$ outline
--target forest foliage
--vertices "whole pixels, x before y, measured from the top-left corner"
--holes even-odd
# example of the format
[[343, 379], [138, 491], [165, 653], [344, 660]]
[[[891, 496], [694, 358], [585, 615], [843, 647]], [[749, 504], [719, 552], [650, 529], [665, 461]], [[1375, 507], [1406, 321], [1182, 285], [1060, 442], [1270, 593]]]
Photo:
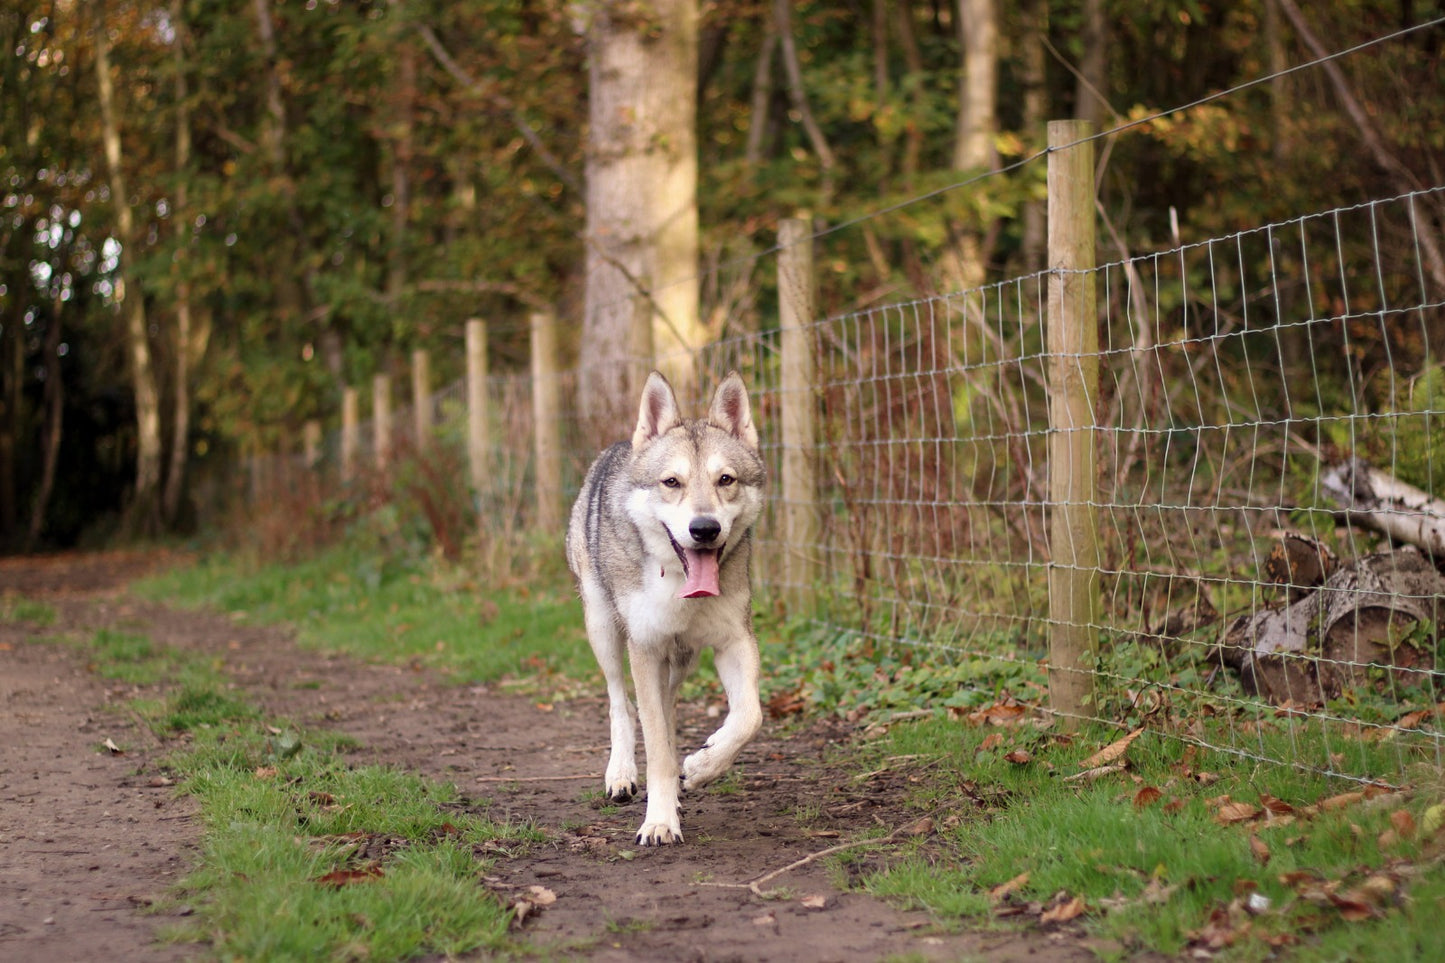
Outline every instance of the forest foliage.
[[[138, 441], [134, 346], [127, 343], [124, 304], [143, 306], [165, 449], [182, 482], [227, 470], [235, 453], [294, 445], [304, 419], [335, 421], [341, 386], [403, 367], [413, 348], [432, 349], [439, 381], [459, 375], [463, 321], [489, 319], [493, 370], [525, 369], [527, 311], [555, 309], [574, 352], [583, 285], [587, 100], [586, 4], [525, 0], [2, 0], [0, 29], [0, 547], [59, 545], [106, 535], [130, 505]], [[1445, 152], [1441, 4], [1355, 0], [1300, 9], [1293, 0], [1084, 0], [988, 5], [997, 23], [994, 176], [957, 166], [960, 83], [962, 3], [795, 0], [780, 38], [776, 3], [759, 0], [710, 0], [699, 4], [698, 117], [701, 313], [718, 333], [774, 325], [765, 262], [779, 219], [806, 209], [819, 229], [848, 223], [822, 246], [822, 313], [946, 290], [946, 253], [962, 231], [980, 237], [987, 279], [1010, 277], [1041, 267], [1035, 225], [1044, 165], [1020, 163], [1042, 149], [1044, 120], [1091, 114], [1104, 130], [1138, 122], [1101, 142], [1098, 189], [1111, 254], [1130, 255], [1439, 183]], [[1413, 26], [1398, 37], [1262, 84], [1256, 79]], [[113, 117], [103, 117], [98, 64], [114, 80]], [[184, 526], [186, 498], [179, 496], [158, 524]], [[645, 22], [645, 1], [605, 2]], [[1395, 357], [1424, 357], [1405, 334]], [[113, 126], [118, 139], [108, 161], [104, 132]], [[1228, 96], [1172, 111], [1244, 84]]]

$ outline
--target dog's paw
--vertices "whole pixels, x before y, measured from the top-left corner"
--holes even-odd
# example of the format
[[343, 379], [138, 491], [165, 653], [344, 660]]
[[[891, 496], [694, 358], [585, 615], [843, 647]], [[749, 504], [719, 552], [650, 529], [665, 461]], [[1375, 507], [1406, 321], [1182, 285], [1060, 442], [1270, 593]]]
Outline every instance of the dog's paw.
[[613, 785], [609, 783], [606, 790], [606, 797], [609, 802], [620, 804], [628, 803], [638, 795], [638, 788], [635, 782], [629, 781]]
[[644, 822], [637, 832], [636, 843], [641, 846], [660, 846], [683, 842], [683, 835], [680, 828], [680, 823], [675, 819], [670, 822], [650, 821]]
[[722, 773], [725, 767], [719, 766], [717, 755], [709, 744], [690, 755], [684, 760], [680, 778], [683, 791], [699, 789], [716, 780]]

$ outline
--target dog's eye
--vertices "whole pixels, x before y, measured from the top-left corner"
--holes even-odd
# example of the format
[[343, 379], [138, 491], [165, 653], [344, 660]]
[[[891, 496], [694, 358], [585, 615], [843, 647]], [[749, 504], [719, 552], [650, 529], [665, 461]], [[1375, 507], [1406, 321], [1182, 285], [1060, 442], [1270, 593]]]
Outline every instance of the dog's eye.
[[726, 487], [731, 485], [735, 482], [735, 478], [728, 474], [724, 474], [719, 477], [717, 484], [721, 487]]
[[674, 489], [680, 487], [680, 482], [676, 477], [670, 476], [662, 479], [661, 484], [665, 487]]

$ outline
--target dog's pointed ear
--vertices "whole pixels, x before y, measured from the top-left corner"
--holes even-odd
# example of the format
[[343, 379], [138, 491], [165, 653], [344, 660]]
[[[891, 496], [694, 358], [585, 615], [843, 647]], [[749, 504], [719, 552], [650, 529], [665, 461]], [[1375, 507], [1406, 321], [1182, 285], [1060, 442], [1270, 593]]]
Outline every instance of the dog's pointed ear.
[[681, 413], [673, 389], [665, 377], [659, 371], [652, 371], [643, 389], [637, 422], [632, 441], [633, 448], [637, 449], [681, 423]]
[[759, 436], [752, 418], [750, 404], [745, 386], [740, 375], [732, 370], [719, 385], [715, 392], [708, 414], [709, 423], [733, 435], [755, 450], [759, 448]]

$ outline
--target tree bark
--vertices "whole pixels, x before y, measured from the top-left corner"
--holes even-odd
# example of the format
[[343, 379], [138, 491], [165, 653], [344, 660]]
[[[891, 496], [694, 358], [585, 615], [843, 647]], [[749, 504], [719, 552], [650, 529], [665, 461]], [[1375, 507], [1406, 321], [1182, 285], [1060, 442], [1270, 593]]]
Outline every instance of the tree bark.
[[[952, 167], [959, 172], [989, 170], [998, 164], [995, 145], [998, 44], [998, 27], [994, 0], [957, 0], [956, 16], [958, 37], [962, 53], [959, 87], [959, 99]], [[955, 222], [950, 225], [951, 242], [943, 260], [945, 283], [954, 290], [971, 290], [983, 283], [990, 254], [985, 224], [968, 225]]]
[[102, 16], [96, 28], [96, 62], [103, 145], [122, 253], [118, 270], [123, 292], [122, 305], [126, 321], [126, 342], [136, 411], [137, 441], [135, 486], [128, 512], [128, 528], [137, 533], [153, 533], [159, 529], [159, 487], [161, 478], [162, 446], [159, 396], [148, 337], [148, 324], [143, 294], [139, 281], [129, 266], [137, 253], [133, 215], [130, 207], [124, 170], [119, 124], [114, 99], [106, 26]]
[[683, 399], [697, 396], [694, 354], [706, 342], [707, 332], [699, 317], [696, 121], [696, 99], [677, 92], [696, 90], [697, 50], [697, 10], [695, 0], [661, 0], [644, 13], [626, 3], [608, 2], [594, 6], [588, 32], [590, 61], [589, 138], [587, 157], [586, 287], [579, 381], [593, 441], [610, 440], [620, 425], [630, 424], [648, 365], [655, 365], [667, 375]]
[[172, 0], [170, 14], [174, 34], [175, 60], [174, 92], [176, 101], [176, 127], [175, 160], [178, 178], [172, 214], [177, 244], [174, 265], [177, 272], [173, 356], [174, 374], [172, 421], [172, 442], [162, 497], [162, 517], [168, 526], [175, 526], [184, 492], [189, 450], [189, 430], [191, 410], [190, 380], [193, 356], [204, 352], [204, 339], [198, 347], [193, 342], [192, 296], [187, 264], [190, 235], [190, 214], [187, 179], [190, 174], [191, 129], [187, 75], [187, 31], [182, 0]]
[[1088, 121], [1097, 128], [1102, 126], [1105, 119], [1111, 112], [1105, 94], [1107, 61], [1106, 56], [1108, 30], [1102, 0], [1085, 0], [1083, 10], [1084, 20], [1082, 32], [1083, 52], [1076, 76], [1074, 118]]
[[[1042, 145], [1047, 121], [1048, 104], [1046, 66], [1046, 45], [1049, 19], [1046, 0], [1025, 0], [1021, 7], [1024, 28], [1020, 53], [1020, 80], [1023, 87], [1023, 129], [1035, 144]], [[1030, 200], [1023, 205], [1022, 271], [1026, 273], [1040, 270], [1045, 266], [1047, 234], [1045, 211], [1046, 206], [1044, 200]]]
[[41, 476], [35, 493], [25, 545], [26, 553], [34, 549], [43, 533], [49, 502], [53, 493], [64, 421], [64, 386], [59, 353], [62, 331], [61, 317], [64, 301], [56, 296], [52, 301], [43, 350], [46, 375], [44, 390], [44, 428], [41, 440], [43, 451]]

